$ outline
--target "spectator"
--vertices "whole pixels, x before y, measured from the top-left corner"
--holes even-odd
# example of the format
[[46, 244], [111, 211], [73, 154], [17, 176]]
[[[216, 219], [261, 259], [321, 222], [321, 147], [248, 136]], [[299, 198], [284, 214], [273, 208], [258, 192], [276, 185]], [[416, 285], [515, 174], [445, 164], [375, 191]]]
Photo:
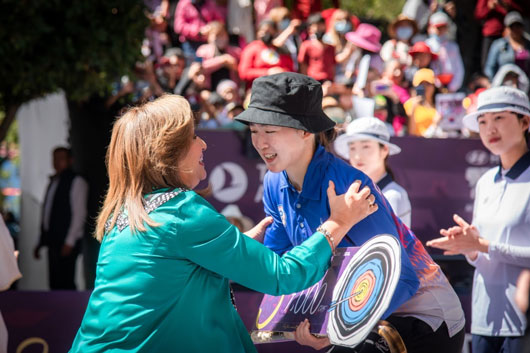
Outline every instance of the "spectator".
[[426, 41], [426, 44], [430, 47], [431, 51], [437, 54], [440, 67], [440, 71], [435, 73], [439, 75], [443, 74], [447, 75], [451, 75], [447, 85], [448, 90], [455, 93], [462, 85], [464, 77], [464, 68], [462, 59], [459, 48], [457, 43], [447, 39], [446, 35], [448, 30], [449, 18], [444, 12], [436, 12], [429, 18], [429, 37]]
[[228, 123], [227, 121], [220, 127], [223, 129], [227, 129], [239, 131], [247, 131], [248, 127], [244, 124], [238, 121], [234, 120], [235, 117], [244, 111], [244, 107], [240, 104], [232, 102], [226, 105], [224, 109], [226, 113]]
[[183, 52], [180, 48], [168, 48], [156, 67], [155, 72], [158, 83], [165, 93], [174, 93], [177, 85], [183, 76], [183, 73], [186, 68], [186, 58]]
[[380, 53], [381, 58], [386, 62], [392, 60], [397, 60], [404, 65], [409, 65], [412, 63], [412, 59], [409, 53], [409, 50], [412, 44], [412, 39], [417, 32], [417, 25], [415, 21], [402, 14], [400, 14], [388, 27], [388, 33], [391, 38], [383, 44]]
[[402, 13], [406, 16], [412, 19], [417, 23], [419, 32], [423, 32], [426, 29], [431, 12], [429, 6], [429, 0], [406, 0], [406, 1], [402, 9]]
[[530, 122], [530, 103], [525, 93], [512, 87], [495, 87], [481, 93], [478, 98], [478, 107], [476, 112], [466, 115], [463, 119], [463, 124], [469, 129], [479, 133], [482, 142], [489, 152], [500, 157], [500, 165], [485, 172], [477, 182], [475, 190], [475, 200], [472, 225], [454, 214], [455, 226], [440, 231], [443, 237], [429, 241], [427, 245], [444, 250], [447, 255], [463, 254], [471, 265], [475, 267], [472, 296], [472, 316], [471, 328], [473, 353], [520, 352], [523, 337], [527, 323], [524, 313], [520, 311], [515, 302], [517, 278], [523, 269], [530, 267], [530, 240], [527, 233], [530, 228], [530, 154], [528, 144], [528, 138]]
[[84, 235], [87, 210], [88, 185], [84, 179], [72, 170], [73, 160], [70, 150], [64, 147], [56, 147], [53, 152], [53, 165], [55, 173], [50, 180], [43, 203], [40, 240], [34, 250], [34, 257], [40, 260], [40, 249], [44, 246], [48, 248], [49, 289], [77, 289], [74, 281], [76, 260], [79, 252], [79, 241]]
[[[9, 289], [14, 282], [21, 277], [21, 275], [17, 263], [17, 258], [12, 238], [3, 220], [0, 217], [0, 292]], [[7, 353], [8, 339], [8, 333], [2, 316], [0, 311], [0, 352]]]
[[180, 0], [177, 5], [175, 12], [175, 22], [174, 27], [175, 31], [179, 36], [182, 48], [189, 64], [196, 59], [196, 51], [199, 46], [206, 43], [208, 28], [208, 24], [213, 21], [225, 22], [226, 8], [221, 7], [216, 4], [215, 0]]
[[486, 61], [491, 44], [502, 36], [504, 28], [504, 18], [509, 10], [516, 5], [512, 0], [477, 0], [474, 13], [475, 18], [482, 22], [482, 32], [481, 61], [481, 69], [485, 69]]
[[[351, 48], [351, 54], [346, 65], [345, 77], [351, 77], [355, 76], [355, 84], [354, 89], [363, 90], [366, 86], [368, 72], [371, 67], [376, 70], [381, 74], [383, 70], [383, 62], [379, 54], [381, 47], [380, 41], [381, 33], [375, 26], [365, 23], [361, 23], [354, 32], [350, 32], [346, 34], [346, 39], [354, 45]], [[342, 56], [337, 58], [337, 62], [341, 62]]]
[[477, 72], [472, 75], [466, 89], [466, 93], [470, 94], [475, 92], [479, 89], [482, 88], [486, 88], [484, 89], [490, 88], [491, 83], [487, 76], [482, 73]]
[[283, 48], [290, 53], [294, 66], [294, 71], [298, 71], [298, 52], [302, 42], [301, 36], [302, 24], [301, 20], [297, 19], [291, 19], [290, 11], [285, 7], [276, 7], [271, 10], [269, 14], [269, 19], [275, 22], [279, 34], [273, 39], [273, 45], [278, 48]]
[[239, 81], [237, 69], [241, 53], [240, 48], [229, 45], [229, 37], [227, 32], [223, 23], [214, 21], [208, 25], [208, 34], [207, 36], [208, 44], [201, 45], [197, 50], [196, 56], [202, 59], [202, 66], [205, 77], [205, 87], [214, 91], [221, 80], [229, 79], [235, 82]]
[[[395, 59], [386, 62], [383, 76], [381, 80], [377, 80], [372, 83], [372, 90], [374, 95], [382, 95], [384, 99], [379, 101], [384, 102], [384, 106], [386, 110], [385, 119], [381, 119], [389, 124], [393, 127], [392, 135], [404, 136], [407, 123], [407, 115], [404, 109], [403, 105], [410, 97], [408, 90], [403, 87], [405, 85], [404, 78], [404, 73], [403, 66]], [[376, 98], [376, 106], [378, 101]], [[374, 111], [374, 115], [377, 116], [377, 115]]]
[[433, 69], [433, 71], [440, 71], [438, 60], [438, 55], [432, 52], [431, 49], [425, 42], [420, 41], [415, 43], [409, 51], [412, 58], [412, 65], [407, 67], [405, 70], [405, 77], [407, 81], [411, 83], [413, 79], [414, 74], [420, 69], [425, 68]]
[[263, 21], [270, 19], [269, 14], [272, 9], [284, 6], [283, 0], [255, 0], [254, 3], [255, 17], [255, 22], [258, 26], [259, 31], [259, 25], [261, 25]]
[[393, 131], [391, 125], [390, 128], [379, 119], [375, 117], [362, 117], [351, 122], [347, 127], [346, 134], [339, 136], [334, 143], [334, 149], [337, 154], [347, 161], [354, 167], [360, 170], [370, 177], [377, 185], [391, 205], [392, 209], [407, 227], [411, 228], [411, 205], [407, 192], [400, 185], [395, 182], [393, 173], [387, 163], [388, 157], [400, 153], [401, 149], [397, 145], [390, 143], [390, 136], [389, 131]]
[[[292, 12], [293, 12], [293, 17], [299, 19], [304, 20], [308, 19], [311, 14], [321, 13], [323, 9], [323, 0], [294, 0]], [[335, 8], [339, 8], [340, 6], [339, 0], [331, 0], [330, 7]]]
[[145, 29], [145, 36], [146, 42], [143, 44], [148, 47], [144, 49], [148, 49], [150, 55], [146, 55], [150, 61], [155, 62], [163, 55], [164, 48], [170, 45], [170, 39], [166, 31], [168, 26], [167, 25], [166, 17], [168, 16], [169, 4], [168, 0], [162, 0], [157, 6], [149, 8], [150, 12], [146, 14], [150, 22], [149, 26]]
[[251, 1], [232, 0], [228, 0], [227, 11], [227, 29], [229, 33], [236, 36], [239, 40], [241, 48], [255, 39], [255, 29], [253, 19], [253, 10]]
[[430, 127], [432, 129], [437, 127], [441, 119], [440, 115], [436, 110], [435, 105], [436, 83], [434, 72], [429, 69], [420, 69], [415, 73], [413, 80], [413, 85], [415, 88], [416, 95], [408, 100], [404, 105], [405, 110], [408, 116], [408, 131], [410, 135], [427, 137], [426, 135]]
[[334, 97], [330, 96], [324, 96], [322, 100], [322, 107], [323, 111], [329, 118], [335, 122], [335, 129], [339, 134], [345, 131], [347, 125], [351, 120], [347, 116], [343, 108], [338, 101]]
[[330, 45], [323, 42], [323, 37], [325, 33], [326, 27], [324, 18], [319, 14], [313, 14], [307, 19], [308, 31], [310, 38], [302, 43], [298, 56], [298, 60], [300, 67], [300, 73], [307, 75], [322, 83], [325, 81], [333, 81], [335, 76], [335, 49]]
[[485, 74], [492, 80], [499, 68], [503, 65], [508, 63], [517, 64], [527, 76], [530, 76], [530, 41], [524, 37], [523, 22], [522, 16], [518, 12], [512, 11], [506, 15], [504, 22], [506, 29], [505, 31], [506, 35], [502, 38], [495, 40], [492, 44], [489, 51], [484, 70]]
[[332, 45], [335, 49], [336, 53], [340, 53], [344, 48], [348, 42], [345, 36], [347, 33], [353, 31], [354, 27], [349, 13], [343, 9], [335, 9], [330, 18], [326, 33], [324, 36], [323, 41], [328, 44]]
[[245, 81], [247, 90], [251, 88], [251, 85], [254, 79], [263, 76], [286, 71], [293, 71], [293, 62], [289, 54], [284, 52], [273, 45], [273, 40], [277, 33], [276, 24], [270, 20], [265, 20], [259, 26], [257, 34], [258, 39], [252, 42], [243, 49], [238, 70], [240, 78]]
[[508, 86], [516, 88], [523, 91], [523, 92], [528, 93], [530, 86], [529, 77], [522, 71], [520, 67], [514, 64], [506, 64], [500, 67], [500, 68], [494, 77], [491, 84], [492, 87], [504, 86]]

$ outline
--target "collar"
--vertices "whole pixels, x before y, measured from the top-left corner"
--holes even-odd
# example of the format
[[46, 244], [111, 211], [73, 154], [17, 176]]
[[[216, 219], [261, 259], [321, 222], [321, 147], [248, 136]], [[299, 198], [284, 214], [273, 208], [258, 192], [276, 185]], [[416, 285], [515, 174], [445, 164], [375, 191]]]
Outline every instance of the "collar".
[[393, 179], [390, 174], [386, 173], [384, 177], [376, 183], [380, 190], [382, 190], [389, 184], [393, 181]]
[[[320, 200], [321, 196], [319, 192], [315, 192], [315, 190], [320, 190], [322, 177], [325, 172], [330, 157], [322, 145], [318, 145], [312, 158], [305, 174], [301, 194], [302, 197], [312, 200]], [[279, 187], [283, 189], [288, 187], [295, 188], [289, 183], [286, 171], [283, 171]]]
[[[530, 167], [530, 151], [529, 151], [523, 155], [512, 167], [506, 174], [506, 177], [511, 179], [514, 180], [518, 178], [524, 171]], [[501, 170], [502, 167], [499, 165], [498, 171], [495, 177], [495, 182], [499, 181], [502, 177]]]

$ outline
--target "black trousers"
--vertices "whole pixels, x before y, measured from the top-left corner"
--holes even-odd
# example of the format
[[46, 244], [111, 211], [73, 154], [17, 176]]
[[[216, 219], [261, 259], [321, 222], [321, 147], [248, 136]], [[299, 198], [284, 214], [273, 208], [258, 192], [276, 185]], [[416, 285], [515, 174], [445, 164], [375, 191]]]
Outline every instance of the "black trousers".
[[49, 280], [50, 290], [67, 289], [75, 290], [76, 288], [74, 280], [75, 274], [75, 266], [78, 253], [78, 249], [76, 247], [72, 250], [71, 254], [65, 257], [61, 255], [61, 247], [55, 246], [48, 246], [48, 258]]
[[[413, 317], [400, 317], [392, 315], [385, 320], [392, 324], [399, 333], [406, 347], [408, 353], [461, 353], [463, 346], [465, 335], [465, 330], [464, 328], [452, 337], [449, 337], [447, 326], [444, 322], [436, 331], [433, 331], [429, 325], [423, 321]], [[335, 346], [331, 353], [387, 353], [389, 350], [384, 341], [377, 333], [373, 332], [367, 337], [364, 343], [352, 349], [343, 347]]]

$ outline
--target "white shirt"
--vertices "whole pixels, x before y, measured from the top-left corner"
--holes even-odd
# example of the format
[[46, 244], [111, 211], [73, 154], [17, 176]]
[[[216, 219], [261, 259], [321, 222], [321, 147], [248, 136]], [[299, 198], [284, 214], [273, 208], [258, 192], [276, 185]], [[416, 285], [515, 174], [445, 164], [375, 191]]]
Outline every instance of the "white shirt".
[[435, 72], [435, 74], [448, 73], [453, 74], [453, 78], [447, 87], [451, 92], [456, 92], [462, 85], [465, 73], [462, 59], [458, 45], [455, 41], [443, 40], [437, 37], [431, 36], [425, 41], [432, 51], [438, 55], [438, 61], [440, 65], [441, 72]]
[[394, 212], [402, 221], [409, 229], [411, 226], [411, 204], [406, 190], [390, 178], [389, 174], [385, 174], [385, 176], [377, 183], [385, 197], [390, 204]]
[[[84, 232], [84, 228], [87, 212], [88, 184], [82, 177], [76, 176], [73, 180], [70, 192], [71, 220], [67, 235], [65, 239], [65, 244], [73, 247], [77, 241], [82, 238]], [[45, 231], [49, 229], [49, 223], [53, 201], [58, 185], [60, 179], [56, 178], [52, 182], [45, 197], [43, 227]]]
[[468, 260], [475, 268], [472, 298], [472, 317], [471, 334], [490, 336], [523, 336], [526, 325], [525, 315], [519, 310], [514, 301], [517, 279], [522, 269], [530, 267], [530, 152], [524, 156], [504, 175], [499, 172], [499, 168], [493, 168], [486, 172], [477, 182], [474, 209], [473, 223], [478, 229], [482, 237], [490, 241], [488, 253], [479, 253], [475, 261]]

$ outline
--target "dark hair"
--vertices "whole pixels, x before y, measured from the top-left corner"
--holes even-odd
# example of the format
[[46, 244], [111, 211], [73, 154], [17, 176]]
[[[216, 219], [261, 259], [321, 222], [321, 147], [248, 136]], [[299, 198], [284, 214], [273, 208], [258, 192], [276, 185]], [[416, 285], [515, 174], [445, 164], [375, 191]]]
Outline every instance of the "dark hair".
[[[389, 154], [385, 157], [384, 164], [385, 170], [387, 173], [393, 179], [391, 180], [395, 180], [395, 176], [392, 169], [391, 168], [388, 163], [388, 160]], [[385, 146], [384, 144], [380, 143], [379, 144], [380, 148], [384, 148]]]
[[71, 149], [68, 148], [63, 146], [55, 147], [52, 153], [55, 155], [57, 153], [62, 152], [66, 153], [68, 157], [72, 157], [72, 154]]
[[[524, 137], [527, 143], [527, 145], [530, 145], [530, 134], [528, 128], [524, 133]], [[518, 113], [515, 114], [518, 119], [522, 119], [525, 115]]]
[[316, 139], [316, 143], [321, 145], [329, 151], [329, 147], [333, 142], [337, 136], [337, 132], [336, 128], [333, 128], [328, 130], [320, 132], [316, 134], [315, 135]]

